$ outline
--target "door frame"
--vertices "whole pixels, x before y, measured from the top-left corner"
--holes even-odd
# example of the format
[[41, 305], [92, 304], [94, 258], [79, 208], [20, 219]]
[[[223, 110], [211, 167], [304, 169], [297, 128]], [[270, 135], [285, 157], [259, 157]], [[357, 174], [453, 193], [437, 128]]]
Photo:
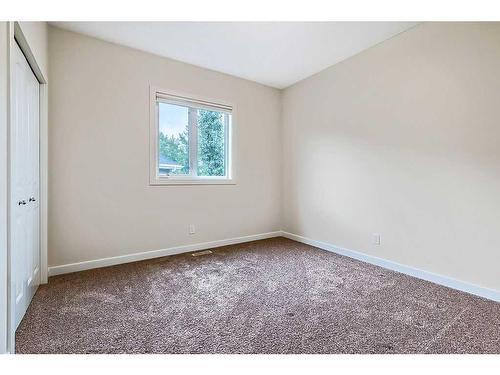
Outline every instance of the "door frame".
[[15, 354], [15, 331], [14, 304], [11, 302], [15, 293], [11, 276], [12, 268], [12, 259], [10, 245], [11, 234], [10, 215], [10, 185], [11, 181], [10, 174], [10, 130], [12, 123], [12, 81], [14, 64], [13, 59], [13, 50], [17, 42], [40, 85], [39, 125], [40, 175], [40, 274], [40, 284], [47, 283], [48, 275], [47, 255], [48, 191], [48, 77], [44, 76], [39, 64], [18, 22], [7, 22], [7, 43], [6, 47], [7, 63], [6, 73], [7, 77], [7, 102], [6, 145], [7, 154], [6, 167], [7, 176], [6, 197], [6, 211], [7, 226], [6, 224], [7, 282], [7, 309], [6, 314], [7, 318], [5, 330], [6, 342], [6, 352]]

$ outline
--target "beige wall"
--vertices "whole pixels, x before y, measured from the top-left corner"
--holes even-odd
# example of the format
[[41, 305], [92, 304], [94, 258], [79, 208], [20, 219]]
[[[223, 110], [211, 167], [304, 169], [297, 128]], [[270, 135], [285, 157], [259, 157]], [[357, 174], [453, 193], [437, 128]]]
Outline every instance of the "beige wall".
[[[49, 155], [49, 266], [53, 266], [137, 252], [280, 230], [280, 150], [276, 146], [280, 144], [280, 91], [261, 85], [58, 29], [49, 26], [50, 86]], [[237, 177], [237, 186], [149, 186], [149, 84], [169, 89], [222, 100], [236, 104], [234, 159]], [[195, 235], [188, 235], [188, 223], [194, 223], [198, 229]]]
[[[499, 289], [500, 201], [499, 137], [500, 99], [500, 24], [428, 23], [412, 29], [280, 92], [257, 84], [50, 27], [50, 149], [49, 266], [272, 231], [280, 229], [485, 287]], [[148, 84], [233, 102], [238, 108], [235, 155], [238, 180], [237, 186], [192, 186], [148, 187]], [[372, 233], [382, 234], [382, 246], [372, 245]], [[192, 237], [186, 233], [188, 223], [196, 224], [198, 233]]]
[[[500, 23], [432, 23], [421, 25], [334, 66], [285, 90], [283, 96], [283, 168], [283, 230], [489, 288], [500, 290]], [[381, 233], [382, 246], [372, 246], [372, 233]]]

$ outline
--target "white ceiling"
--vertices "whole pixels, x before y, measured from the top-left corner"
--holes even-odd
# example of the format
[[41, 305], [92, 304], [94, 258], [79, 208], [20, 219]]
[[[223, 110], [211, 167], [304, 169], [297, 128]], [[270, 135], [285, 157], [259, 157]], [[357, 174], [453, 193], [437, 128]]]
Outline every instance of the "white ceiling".
[[54, 22], [53, 25], [108, 41], [250, 80], [281, 89], [291, 85], [332, 65], [414, 26], [416, 22], [173, 22]]

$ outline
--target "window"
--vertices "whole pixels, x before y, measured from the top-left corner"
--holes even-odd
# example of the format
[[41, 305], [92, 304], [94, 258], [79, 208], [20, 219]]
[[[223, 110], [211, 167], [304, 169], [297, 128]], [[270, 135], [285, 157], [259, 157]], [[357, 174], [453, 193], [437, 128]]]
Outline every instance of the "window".
[[232, 107], [228, 105], [163, 93], [152, 89], [151, 154], [151, 161], [150, 182], [155, 185], [168, 184], [223, 184], [232, 183], [231, 174], [231, 141]]

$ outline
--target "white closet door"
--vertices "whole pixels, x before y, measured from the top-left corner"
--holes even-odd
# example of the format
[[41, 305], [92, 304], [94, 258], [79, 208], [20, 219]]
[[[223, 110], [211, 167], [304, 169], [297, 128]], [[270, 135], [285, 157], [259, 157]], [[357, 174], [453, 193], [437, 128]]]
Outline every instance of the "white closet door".
[[28, 84], [29, 98], [28, 105], [29, 139], [27, 142], [29, 149], [28, 155], [29, 184], [28, 204], [27, 207], [29, 209], [28, 216], [30, 222], [28, 226], [30, 232], [28, 237], [30, 241], [28, 249], [29, 253], [28, 294], [29, 298], [28, 305], [35, 293], [40, 283], [40, 236], [39, 229], [40, 225], [39, 204], [39, 107], [39, 83], [31, 69], [28, 70]]
[[14, 293], [14, 318], [16, 328], [22, 319], [40, 282], [39, 189], [39, 84], [28, 63], [17, 44], [14, 49], [13, 106], [11, 133], [11, 260], [12, 267], [11, 271]]

